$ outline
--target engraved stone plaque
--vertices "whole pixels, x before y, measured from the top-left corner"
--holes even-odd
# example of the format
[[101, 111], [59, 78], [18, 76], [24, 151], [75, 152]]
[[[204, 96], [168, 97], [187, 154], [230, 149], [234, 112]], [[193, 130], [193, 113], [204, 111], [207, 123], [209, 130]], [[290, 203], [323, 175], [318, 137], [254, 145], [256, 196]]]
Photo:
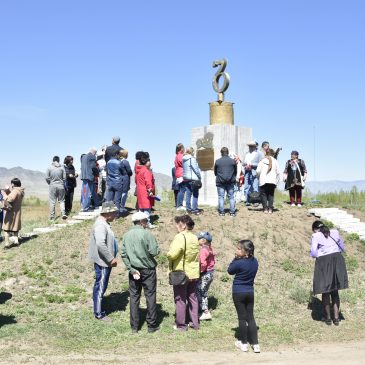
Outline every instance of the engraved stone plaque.
[[197, 151], [197, 161], [200, 169], [203, 171], [213, 170], [214, 166], [215, 159], [214, 158], [214, 149], [212, 148], [205, 148], [207, 149], [202, 149]]

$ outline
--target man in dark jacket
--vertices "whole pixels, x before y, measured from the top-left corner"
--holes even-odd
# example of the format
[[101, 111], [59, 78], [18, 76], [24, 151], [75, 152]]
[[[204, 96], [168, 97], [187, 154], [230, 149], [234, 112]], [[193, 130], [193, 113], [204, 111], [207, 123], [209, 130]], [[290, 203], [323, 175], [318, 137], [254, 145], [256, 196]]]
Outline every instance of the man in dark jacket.
[[218, 210], [220, 216], [224, 216], [224, 203], [225, 191], [229, 199], [230, 205], [230, 216], [234, 217], [236, 213], [234, 194], [234, 184], [236, 183], [237, 167], [235, 160], [229, 157], [229, 151], [227, 147], [222, 147], [221, 152], [222, 157], [215, 161], [214, 169], [214, 173], [216, 177], [216, 183], [218, 195]]
[[99, 176], [99, 171], [96, 162], [96, 154], [97, 150], [95, 148], [91, 148], [89, 153], [82, 156], [81, 161], [81, 177], [82, 183], [81, 198], [81, 202], [83, 211], [88, 211], [90, 207], [91, 200], [91, 196], [94, 203], [94, 207], [97, 207], [99, 204], [99, 198], [96, 191], [95, 182], [95, 177]]
[[120, 151], [124, 149], [120, 146], [119, 147], [120, 139], [120, 138], [116, 136], [112, 138], [112, 145], [107, 147], [105, 153], [105, 160], [106, 164], [112, 157], [118, 157]]

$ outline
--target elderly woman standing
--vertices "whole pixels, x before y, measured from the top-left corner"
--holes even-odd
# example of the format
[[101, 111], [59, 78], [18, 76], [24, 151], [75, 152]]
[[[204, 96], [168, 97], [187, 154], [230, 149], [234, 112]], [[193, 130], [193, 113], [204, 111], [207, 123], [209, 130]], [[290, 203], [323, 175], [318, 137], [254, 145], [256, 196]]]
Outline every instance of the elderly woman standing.
[[6, 189], [2, 191], [2, 193], [4, 200], [4, 212], [5, 210], [3, 227], [5, 238], [5, 248], [9, 248], [15, 245], [19, 244], [18, 238], [18, 234], [21, 228], [21, 206], [24, 195], [24, 188], [21, 187], [21, 181], [17, 178], [11, 179], [11, 189]]
[[[199, 243], [196, 235], [192, 233], [195, 223], [189, 215], [175, 216], [175, 225], [178, 233], [174, 238], [167, 255], [169, 261], [170, 271], [184, 270], [188, 278], [185, 284], [173, 286], [175, 306], [176, 308], [176, 322], [175, 329], [181, 331], [186, 331], [189, 327], [196, 330], [199, 329], [198, 308], [199, 310], [198, 300], [196, 294], [196, 287], [200, 276], [199, 261]], [[186, 319], [186, 313], [187, 305], [191, 323]]]
[[318, 220], [312, 224], [311, 253], [311, 257], [316, 258], [313, 280], [313, 295], [322, 294], [322, 301], [324, 320], [327, 325], [331, 325], [331, 307], [330, 302], [332, 298], [333, 315], [334, 315], [333, 321], [334, 325], [339, 326], [339, 321], [340, 305], [339, 290], [348, 288], [348, 278], [345, 261], [341, 253], [345, 251], [344, 242], [337, 229], [330, 229], [322, 222]]
[[302, 207], [302, 190], [304, 187], [307, 176], [307, 169], [303, 159], [298, 159], [299, 153], [296, 151], [291, 151], [291, 159], [287, 161], [285, 168], [283, 177], [285, 184], [285, 190], [289, 190], [289, 193], [291, 206], [295, 206]]

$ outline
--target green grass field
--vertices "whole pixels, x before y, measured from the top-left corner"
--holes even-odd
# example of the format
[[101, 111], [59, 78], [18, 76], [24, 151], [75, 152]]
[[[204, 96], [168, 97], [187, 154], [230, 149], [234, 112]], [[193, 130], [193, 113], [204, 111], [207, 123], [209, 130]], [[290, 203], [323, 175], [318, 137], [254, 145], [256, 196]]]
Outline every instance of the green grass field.
[[[365, 296], [365, 245], [355, 237], [346, 240], [347, 248], [346, 259], [349, 273], [350, 289], [341, 292], [343, 320], [340, 327], [327, 327], [320, 320], [320, 298], [311, 297], [312, 274], [314, 262], [309, 256], [309, 246], [313, 217], [307, 215], [306, 209], [292, 208], [277, 197], [277, 211], [270, 217], [255, 209], [248, 209], [240, 204], [237, 218], [218, 217], [214, 208], [206, 208], [203, 215], [195, 218], [196, 231], [209, 230], [213, 236], [213, 244], [217, 257], [216, 273], [210, 292], [209, 302], [213, 317], [213, 321], [201, 323], [201, 330], [176, 333], [172, 328], [174, 321], [174, 307], [172, 289], [168, 284], [168, 266], [165, 254], [175, 233], [173, 221], [176, 211], [166, 203], [160, 203], [156, 208], [155, 214], [159, 215], [158, 228], [153, 231], [163, 251], [158, 260], [158, 301], [161, 332], [148, 335], [145, 322], [137, 336], [130, 334], [127, 273], [121, 259], [117, 268], [113, 269], [105, 299], [105, 305], [113, 322], [108, 324], [93, 319], [91, 293], [94, 279], [93, 268], [87, 259], [88, 240], [93, 222], [86, 222], [26, 241], [20, 247], [1, 251], [0, 258], [0, 359], [6, 359], [21, 351], [26, 356], [56, 354], [105, 352], [122, 353], [135, 349], [140, 353], [172, 352], [183, 350], [231, 351], [237, 329], [237, 320], [231, 296], [232, 278], [225, 272], [233, 256], [235, 243], [238, 239], [249, 238], [253, 240], [260, 266], [255, 285], [255, 312], [261, 346], [263, 351], [280, 347], [322, 342], [346, 341], [364, 338]], [[30, 232], [34, 227], [47, 225], [48, 207], [41, 203], [26, 203], [23, 210], [23, 232]], [[113, 222], [112, 227], [119, 240], [130, 227], [130, 218]], [[142, 300], [142, 317], [146, 315], [144, 299]]]

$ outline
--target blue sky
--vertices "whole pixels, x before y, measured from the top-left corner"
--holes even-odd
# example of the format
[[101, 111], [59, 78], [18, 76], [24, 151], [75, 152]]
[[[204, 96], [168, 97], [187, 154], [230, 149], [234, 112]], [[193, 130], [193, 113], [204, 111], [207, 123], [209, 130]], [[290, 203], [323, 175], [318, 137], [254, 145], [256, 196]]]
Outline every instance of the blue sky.
[[352, 180], [365, 179], [362, 161], [365, 130], [365, 46], [364, 1], [309, 0], [205, 1], [148, 1], [0, 0], [0, 103], [1, 149], [0, 166], [45, 170], [54, 155], [73, 155], [76, 159], [91, 147], [109, 144], [113, 135], [121, 136], [121, 145], [130, 151], [130, 160], [134, 161], [134, 153], [140, 149], [149, 150], [155, 171], [170, 174], [176, 143], [190, 144], [191, 128], [209, 124], [208, 103], [217, 99], [210, 83], [216, 70], [212, 68], [212, 61], [224, 57], [228, 59], [227, 71], [232, 79], [225, 99], [235, 103], [235, 124], [251, 127], [256, 141], [269, 140], [273, 147], [284, 147], [278, 159], [282, 170], [292, 148], [298, 150], [308, 166], [310, 180]]

